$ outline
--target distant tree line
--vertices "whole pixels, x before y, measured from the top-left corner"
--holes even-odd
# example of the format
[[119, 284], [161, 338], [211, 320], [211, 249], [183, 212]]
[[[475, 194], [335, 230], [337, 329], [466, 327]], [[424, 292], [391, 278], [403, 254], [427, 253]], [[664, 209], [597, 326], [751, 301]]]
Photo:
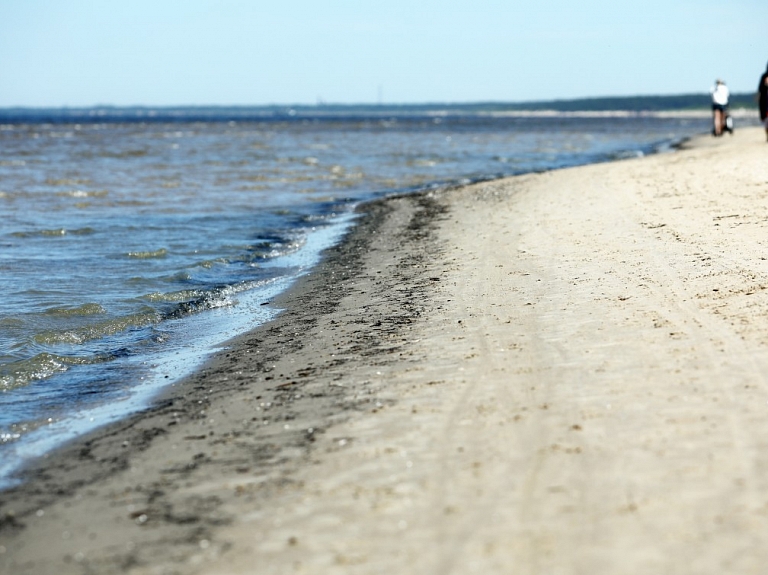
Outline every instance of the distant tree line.
[[[541, 110], [574, 111], [672, 111], [694, 110], [711, 107], [711, 102], [709, 94], [685, 94], [681, 95], [655, 96], [607, 97], [527, 102], [506, 104], [498, 104], [498, 110]], [[757, 104], [753, 94], [731, 94], [730, 103], [732, 108], [753, 107]]]
[[[382, 113], [421, 113], [438, 110], [463, 112], [544, 111], [572, 112], [581, 111], [618, 111], [641, 112], [680, 111], [710, 109], [711, 99], [708, 93], [689, 94], [612, 97], [596, 97], [572, 99], [515, 102], [441, 103], [437, 102], [420, 104], [350, 104], [346, 105], [332, 104], [322, 104], [315, 106], [295, 106], [296, 110], [301, 113], [311, 109], [332, 112], [373, 112], [378, 111]], [[748, 108], [756, 106], [755, 96], [751, 93], [744, 94], [731, 94], [730, 102], [732, 108]]]

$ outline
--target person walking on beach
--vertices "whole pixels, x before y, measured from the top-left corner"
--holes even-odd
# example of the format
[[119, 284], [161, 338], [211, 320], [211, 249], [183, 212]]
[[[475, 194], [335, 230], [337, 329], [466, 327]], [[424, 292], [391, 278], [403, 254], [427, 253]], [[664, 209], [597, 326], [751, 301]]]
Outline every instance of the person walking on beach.
[[766, 132], [766, 136], [768, 141], [768, 66], [765, 72], [761, 76], [758, 88], [758, 98], [760, 118], [764, 125]]
[[727, 109], [729, 102], [729, 90], [723, 80], [717, 79], [715, 84], [710, 91], [712, 96], [713, 122], [713, 136], [721, 136], [726, 127], [726, 121]]

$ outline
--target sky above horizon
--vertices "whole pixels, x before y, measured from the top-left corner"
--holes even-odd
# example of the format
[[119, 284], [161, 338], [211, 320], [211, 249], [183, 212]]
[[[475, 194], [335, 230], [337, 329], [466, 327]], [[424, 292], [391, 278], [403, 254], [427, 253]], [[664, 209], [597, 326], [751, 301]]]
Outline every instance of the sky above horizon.
[[606, 96], [706, 93], [716, 78], [724, 78], [733, 93], [753, 92], [768, 60], [768, 42], [763, 38], [768, 8], [764, 0], [664, 0], [625, 3], [614, 0], [539, 0], [531, 3], [506, 0], [391, 0], [373, 3], [356, 0], [283, 0], [269, 3], [258, 0], [135, 0], [128, 2], [97, 0], [0, 0], [0, 106], [183, 105], [244, 105], [341, 103], [512, 102]]

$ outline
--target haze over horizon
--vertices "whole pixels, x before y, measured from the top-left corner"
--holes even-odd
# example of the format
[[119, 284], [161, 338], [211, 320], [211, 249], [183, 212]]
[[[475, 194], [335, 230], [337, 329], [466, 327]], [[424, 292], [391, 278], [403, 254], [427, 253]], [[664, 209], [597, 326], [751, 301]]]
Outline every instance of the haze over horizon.
[[563, 0], [548, 0], [517, 6], [498, 0], [391, 1], [379, 6], [336, 0], [321, 5], [307, 0], [288, 0], [276, 6], [241, 0], [136, 0], [122, 5], [89, 1], [9, 0], [0, 3], [0, 107], [39, 107], [231, 105], [394, 104], [504, 102], [528, 102], [585, 98], [706, 93], [716, 77], [724, 78], [734, 93], [752, 93], [768, 59], [762, 28], [768, 14], [765, 0], [735, 0], [724, 7], [722, 2], [649, 0], [641, 5], [621, 5], [605, 0], [588, 0], [576, 6]]

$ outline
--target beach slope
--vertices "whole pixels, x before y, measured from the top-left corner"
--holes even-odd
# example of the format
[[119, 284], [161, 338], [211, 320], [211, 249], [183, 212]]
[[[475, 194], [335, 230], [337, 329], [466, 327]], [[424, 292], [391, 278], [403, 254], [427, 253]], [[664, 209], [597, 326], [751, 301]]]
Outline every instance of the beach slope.
[[0, 495], [0, 573], [420, 574], [475, 573], [557, 574], [762, 573], [768, 561], [768, 154], [761, 129], [744, 129], [730, 137], [697, 139], [675, 153], [529, 175], [369, 204], [351, 236], [277, 304], [287, 309], [276, 321], [237, 340], [195, 376], [173, 388], [154, 409], [84, 439], [31, 468], [27, 484]]

